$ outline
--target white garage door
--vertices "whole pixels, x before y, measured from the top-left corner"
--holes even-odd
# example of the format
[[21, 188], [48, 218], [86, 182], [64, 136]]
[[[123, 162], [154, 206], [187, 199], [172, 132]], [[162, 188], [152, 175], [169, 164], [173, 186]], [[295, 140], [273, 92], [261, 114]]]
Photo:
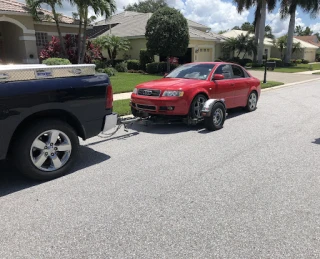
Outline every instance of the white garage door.
[[316, 54], [316, 50], [311, 49], [310, 51], [310, 49], [306, 49], [305, 52], [304, 59], [310, 61], [310, 62], [314, 62], [315, 60]]

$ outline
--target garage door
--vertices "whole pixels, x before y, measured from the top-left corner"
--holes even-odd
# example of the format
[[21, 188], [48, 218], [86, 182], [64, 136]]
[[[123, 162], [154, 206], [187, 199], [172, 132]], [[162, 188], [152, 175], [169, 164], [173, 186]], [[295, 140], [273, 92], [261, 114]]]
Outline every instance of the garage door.
[[196, 61], [201, 62], [208, 62], [213, 61], [212, 58], [212, 48], [199, 48], [198, 56], [198, 60]]
[[310, 61], [310, 62], [314, 62], [315, 61], [316, 51], [314, 50], [305, 50], [305, 52], [304, 59]]

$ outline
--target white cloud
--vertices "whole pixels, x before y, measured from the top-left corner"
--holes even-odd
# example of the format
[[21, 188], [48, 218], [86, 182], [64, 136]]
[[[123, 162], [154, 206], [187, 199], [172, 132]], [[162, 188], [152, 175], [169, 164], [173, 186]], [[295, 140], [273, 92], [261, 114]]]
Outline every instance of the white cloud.
[[317, 24], [312, 24], [309, 26], [313, 32], [314, 33], [319, 33], [320, 31], [320, 23], [315, 23]]
[[[270, 25], [272, 29], [273, 33], [276, 37], [280, 37], [288, 33], [288, 29], [290, 18], [291, 17], [287, 17], [287, 18], [282, 20], [281, 17], [279, 10], [277, 11], [279, 12], [275, 13], [267, 14], [266, 25]], [[305, 25], [300, 17], [298, 12], [296, 12], [296, 26], [300, 26], [305, 27]]]
[[211, 0], [209, 5], [213, 8], [208, 8], [208, 0], [185, 0], [184, 2], [181, 0], [171, 0], [170, 3], [175, 2], [175, 7], [181, 10], [185, 17], [189, 19], [211, 27], [213, 31], [217, 32], [221, 30], [231, 29], [233, 27], [238, 25], [239, 27], [242, 23], [246, 22], [250, 11], [245, 11], [241, 14], [238, 14], [236, 6], [229, 2], [224, 2], [221, 0]]

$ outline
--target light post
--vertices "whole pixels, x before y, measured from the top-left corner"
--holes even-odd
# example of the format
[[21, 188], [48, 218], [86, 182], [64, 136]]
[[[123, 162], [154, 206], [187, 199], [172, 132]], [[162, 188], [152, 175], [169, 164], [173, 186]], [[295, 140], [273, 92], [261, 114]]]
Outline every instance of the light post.
[[268, 49], [265, 49], [265, 66], [264, 79], [263, 83], [265, 84], [267, 81], [266, 82], [267, 78], [267, 67], [268, 53]]

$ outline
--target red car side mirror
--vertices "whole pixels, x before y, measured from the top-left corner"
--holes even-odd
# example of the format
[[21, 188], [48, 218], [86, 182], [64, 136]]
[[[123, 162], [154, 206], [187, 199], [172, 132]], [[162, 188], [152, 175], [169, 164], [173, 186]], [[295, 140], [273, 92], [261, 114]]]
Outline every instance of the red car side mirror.
[[213, 78], [213, 80], [221, 80], [225, 79], [224, 75], [220, 74], [215, 74]]

